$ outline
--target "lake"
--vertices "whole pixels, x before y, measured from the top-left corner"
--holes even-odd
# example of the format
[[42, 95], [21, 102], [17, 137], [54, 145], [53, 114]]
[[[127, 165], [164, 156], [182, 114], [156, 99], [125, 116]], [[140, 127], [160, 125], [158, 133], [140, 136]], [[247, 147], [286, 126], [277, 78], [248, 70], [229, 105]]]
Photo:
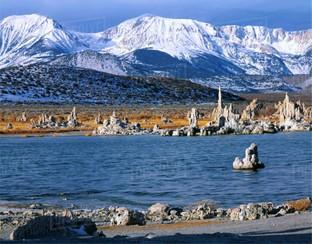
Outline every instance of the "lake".
[[[212, 200], [222, 207], [232, 207], [243, 203], [267, 201], [278, 203], [288, 200], [302, 197], [311, 196], [312, 158], [312, 132], [300, 132], [296, 133], [286, 133], [258, 135], [195, 137], [126, 136], [120, 137], [96, 137], [74, 136], [20, 138], [16, 137], [0, 137], [0, 202], [29, 203], [38, 202], [68, 206], [74, 204], [81, 208], [97, 208], [111, 205], [126, 206], [140, 209], [145, 208], [156, 202], [163, 202], [180, 206], [186, 205], [202, 200]], [[253, 142], [258, 143], [259, 158], [265, 164], [267, 168], [254, 172], [239, 172], [232, 170], [232, 162], [236, 156], [244, 156], [244, 150]]]

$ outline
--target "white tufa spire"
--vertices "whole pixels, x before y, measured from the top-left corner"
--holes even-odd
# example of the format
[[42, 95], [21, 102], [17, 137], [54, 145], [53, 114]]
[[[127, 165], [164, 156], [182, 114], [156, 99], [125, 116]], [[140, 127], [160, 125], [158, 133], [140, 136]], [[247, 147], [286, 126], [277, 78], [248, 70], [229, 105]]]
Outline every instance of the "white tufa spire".
[[218, 98], [218, 109], [222, 109], [223, 108], [222, 97], [221, 87], [219, 85]]

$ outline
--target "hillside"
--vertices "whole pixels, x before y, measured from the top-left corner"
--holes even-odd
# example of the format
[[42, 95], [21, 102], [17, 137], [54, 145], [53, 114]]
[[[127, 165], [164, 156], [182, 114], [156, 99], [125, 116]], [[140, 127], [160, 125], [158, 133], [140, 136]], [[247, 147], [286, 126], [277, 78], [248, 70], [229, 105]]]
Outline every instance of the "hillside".
[[[215, 102], [217, 97], [217, 90], [196, 84], [189, 81], [164, 78], [139, 78], [114, 75], [87, 69], [63, 67], [63, 66], [36, 64], [36, 65], [13, 67], [0, 70], [0, 101], [23, 102], [27, 102], [68, 103], [97, 103], [111, 105], [144, 104], [186, 104]], [[240, 99], [239, 97], [228, 93], [224, 93], [224, 98], [230, 101]]]

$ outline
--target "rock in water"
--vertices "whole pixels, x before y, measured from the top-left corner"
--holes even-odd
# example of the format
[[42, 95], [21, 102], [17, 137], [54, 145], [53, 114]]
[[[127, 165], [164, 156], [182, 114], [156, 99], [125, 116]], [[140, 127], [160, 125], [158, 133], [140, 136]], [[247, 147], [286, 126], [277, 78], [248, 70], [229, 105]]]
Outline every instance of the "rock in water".
[[239, 170], [255, 170], [260, 168], [264, 168], [264, 164], [259, 161], [258, 154], [257, 145], [254, 143], [252, 143], [245, 151], [245, 156], [242, 160], [238, 157], [236, 157], [233, 163], [233, 168]]

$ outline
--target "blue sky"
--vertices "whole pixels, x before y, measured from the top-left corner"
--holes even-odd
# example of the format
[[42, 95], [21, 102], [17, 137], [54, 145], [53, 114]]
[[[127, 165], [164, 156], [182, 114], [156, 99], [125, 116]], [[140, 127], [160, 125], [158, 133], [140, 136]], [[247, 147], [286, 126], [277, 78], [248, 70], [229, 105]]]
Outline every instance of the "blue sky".
[[10, 15], [37, 13], [51, 17], [55, 19], [65, 26], [72, 29], [85, 32], [91, 32], [100, 31], [117, 24], [124, 20], [147, 13], [166, 17], [179, 18], [190, 18], [199, 20], [217, 25], [234, 24], [243, 25], [262, 25], [270, 27], [279, 27], [289, 30], [295, 30], [311, 28], [312, 24], [312, 0], [0, 0], [0, 19]]

